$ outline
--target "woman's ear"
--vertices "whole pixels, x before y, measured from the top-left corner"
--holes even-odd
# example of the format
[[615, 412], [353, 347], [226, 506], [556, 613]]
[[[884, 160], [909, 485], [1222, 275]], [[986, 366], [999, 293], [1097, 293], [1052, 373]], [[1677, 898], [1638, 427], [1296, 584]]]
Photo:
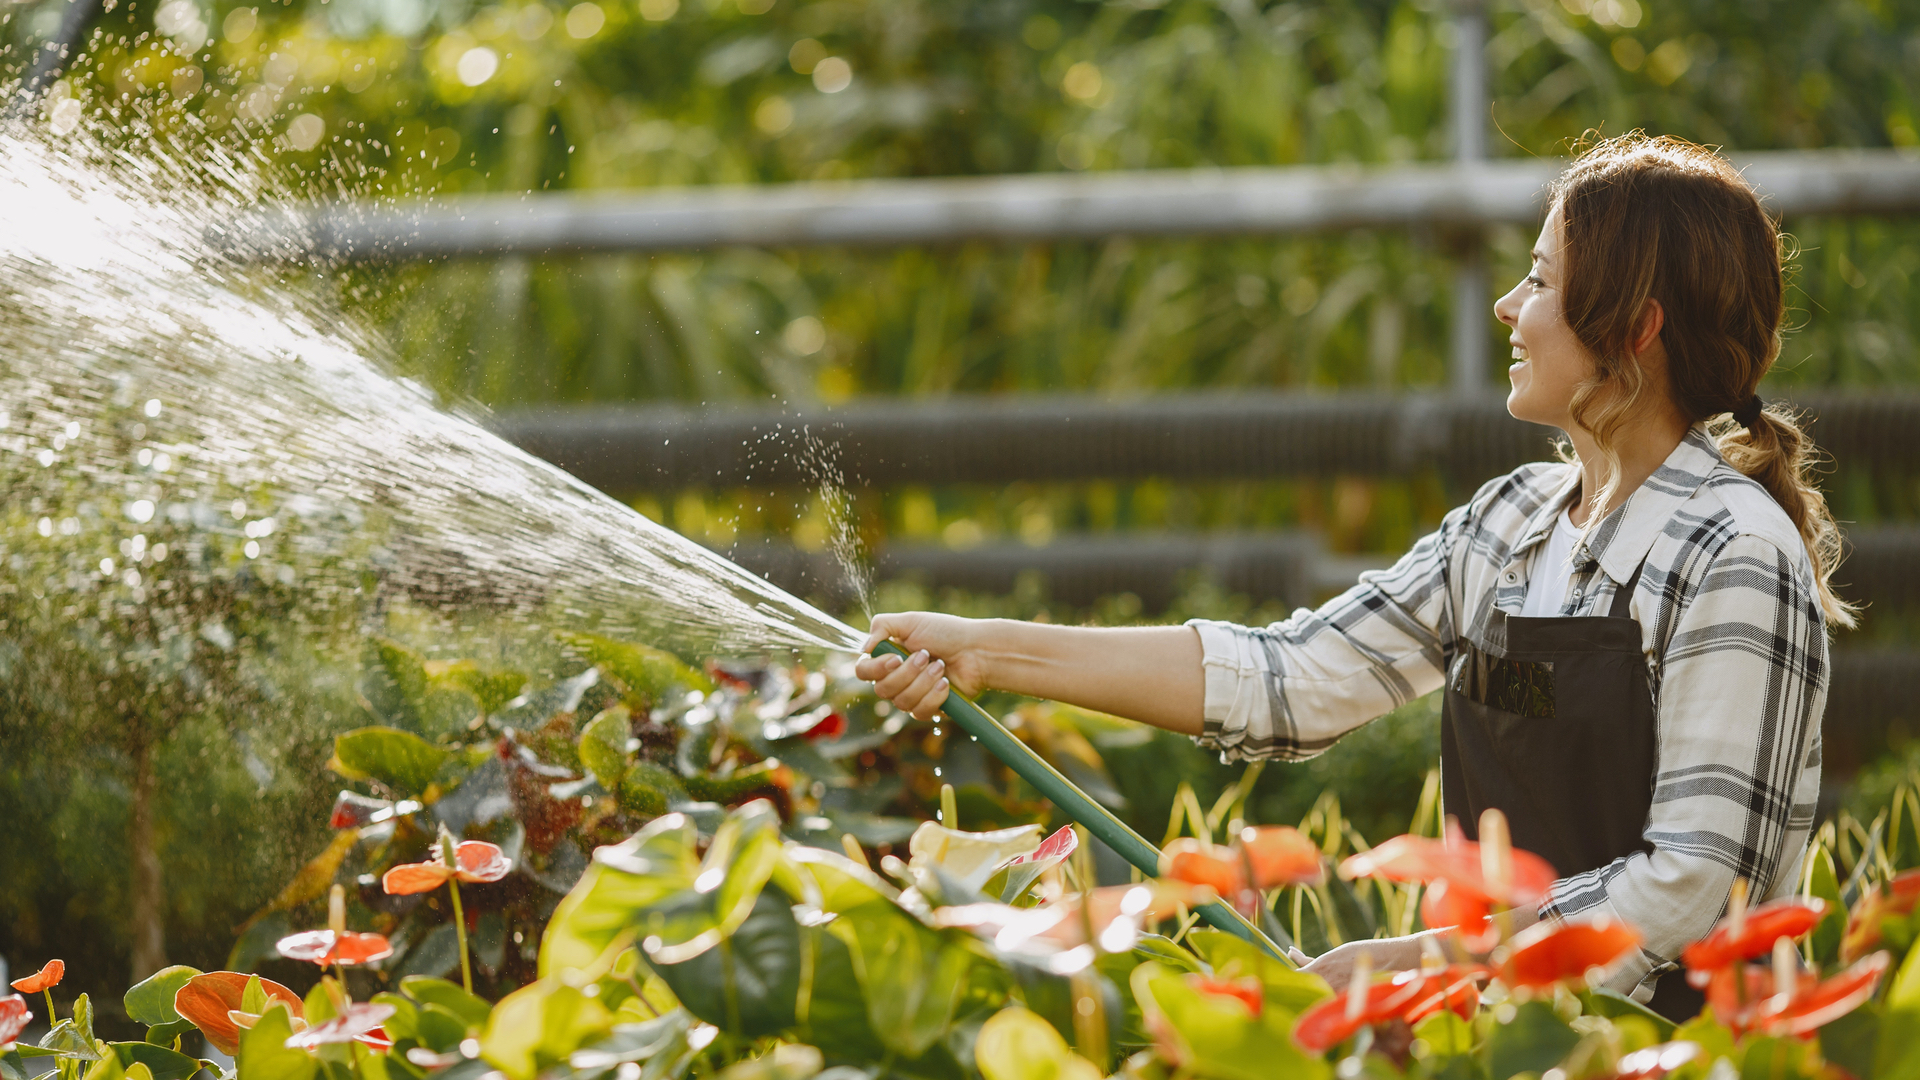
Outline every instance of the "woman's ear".
[[1664, 309], [1658, 300], [1649, 298], [1644, 303], [1630, 343], [1632, 353], [1636, 355], [1643, 353], [1656, 342], [1664, 324]]

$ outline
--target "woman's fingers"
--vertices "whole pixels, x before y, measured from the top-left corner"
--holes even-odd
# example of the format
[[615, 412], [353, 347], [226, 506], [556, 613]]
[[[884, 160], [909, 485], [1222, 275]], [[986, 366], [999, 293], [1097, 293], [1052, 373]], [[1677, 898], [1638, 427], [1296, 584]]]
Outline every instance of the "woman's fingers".
[[854, 669], [856, 677], [866, 681], [876, 683], [901, 665], [903, 658], [894, 654], [886, 654], [878, 656], [867, 656], [857, 661]]

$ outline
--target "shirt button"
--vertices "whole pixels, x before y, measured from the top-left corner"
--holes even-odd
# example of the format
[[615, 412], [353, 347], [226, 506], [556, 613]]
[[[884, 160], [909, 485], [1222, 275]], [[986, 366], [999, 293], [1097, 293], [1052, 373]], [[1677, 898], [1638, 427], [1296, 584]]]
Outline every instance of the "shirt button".
[[1505, 573], [1504, 580], [1509, 584], [1515, 583], [1517, 580], [1517, 574], [1511, 571]]
[[1576, 588], [1573, 592], [1573, 597], [1576, 601], [1581, 598], [1584, 591]]

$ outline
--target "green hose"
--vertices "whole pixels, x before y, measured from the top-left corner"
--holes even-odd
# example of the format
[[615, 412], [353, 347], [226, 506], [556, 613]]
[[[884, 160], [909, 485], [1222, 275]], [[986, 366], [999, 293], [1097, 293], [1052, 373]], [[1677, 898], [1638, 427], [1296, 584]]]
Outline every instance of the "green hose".
[[[1159, 875], [1160, 851], [1085, 793], [973, 702], [952, 690], [941, 711], [1060, 809], [1148, 876]], [[1286, 963], [1285, 952], [1262, 931], [1227, 904], [1216, 901], [1196, 909], [1209, 924], [1254, 943]], [[875, 645], [873, 655], [892, 653], [906, 658], [908, 652], [890, 640]]]

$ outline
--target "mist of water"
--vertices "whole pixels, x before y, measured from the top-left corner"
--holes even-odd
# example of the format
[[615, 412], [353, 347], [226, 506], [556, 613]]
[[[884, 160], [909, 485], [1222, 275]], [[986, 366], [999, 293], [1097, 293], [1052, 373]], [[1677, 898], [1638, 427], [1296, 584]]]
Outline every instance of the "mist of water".
[[557, 629], [590, 631], [668, 649], [685, 658], [858, 648], [859, 632], [510, 445], [395, 373], [384, 345], [315, 287], [292, 249], [273, 261], [234, 258], [233, 224], [282, 203], [240, 152], [157, 137], [110, 147], [81, 123], [59, 133], [38, 122], [0, 130], [0, 488], [0, 558], [22, 617], [88, 630], [132, 664], [233, 635], [225, 620], [244, 609], [296, 629], [540, 638]]

